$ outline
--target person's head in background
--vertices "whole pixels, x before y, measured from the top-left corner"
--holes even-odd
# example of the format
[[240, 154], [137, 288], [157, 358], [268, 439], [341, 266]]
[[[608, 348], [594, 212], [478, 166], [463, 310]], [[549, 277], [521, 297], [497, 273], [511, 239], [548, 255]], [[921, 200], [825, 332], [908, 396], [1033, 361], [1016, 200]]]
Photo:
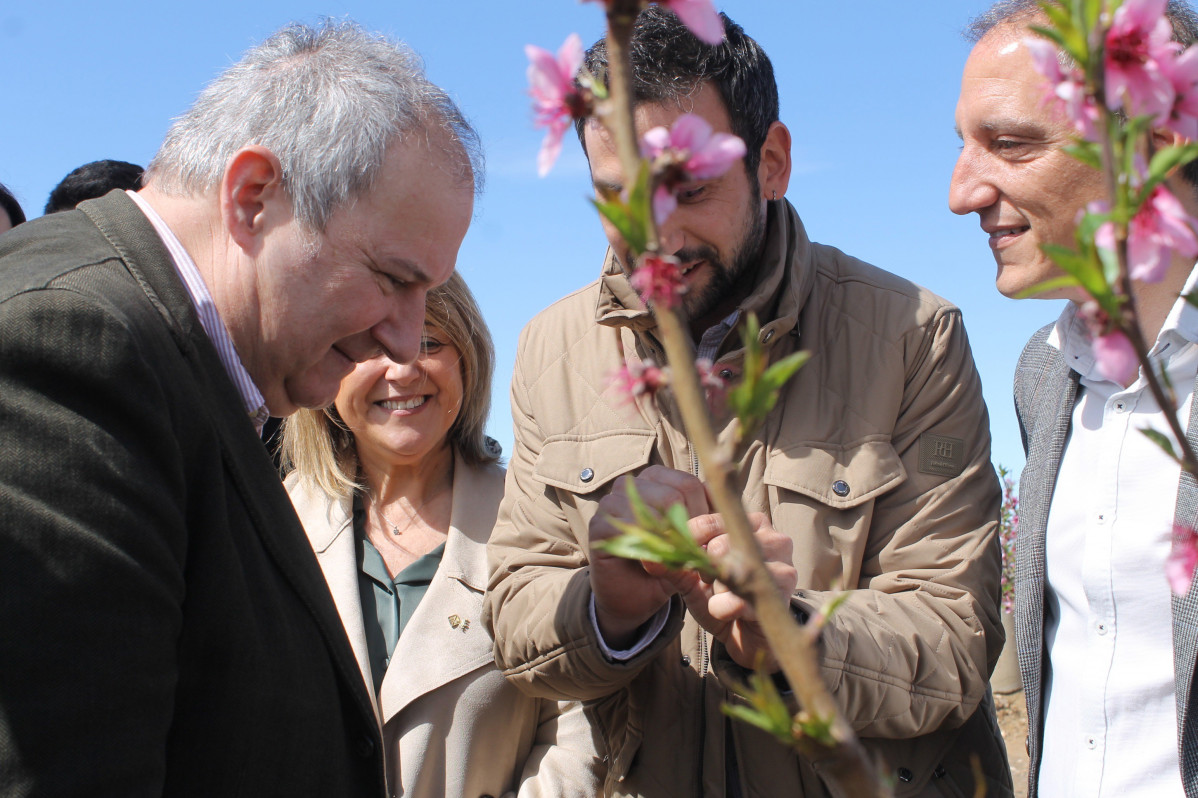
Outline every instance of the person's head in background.
[[0, 208], [4, 212], [0, 214], [0, 234], [26, 221], [26, 217], [19, 203], [9, 189], [0, 183]]
[[139, 165], [123, 161], [104, 159], [85, 164], [69, 172], [51, 192], [44, 210], [45, 215], [73, 209], [82, 201], [100, 197], [115, 189], [136, 190], [141, 188], [141, 180], [144, 169]]

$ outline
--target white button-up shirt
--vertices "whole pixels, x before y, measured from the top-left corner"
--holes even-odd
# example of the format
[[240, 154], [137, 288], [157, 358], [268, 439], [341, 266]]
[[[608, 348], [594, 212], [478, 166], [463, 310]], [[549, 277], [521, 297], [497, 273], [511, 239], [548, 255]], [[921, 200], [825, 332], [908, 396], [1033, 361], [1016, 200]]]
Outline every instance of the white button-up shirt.
[[[1174, 683], [1171, 596], [1163, 567], [1170, 550], [1180, 467], [1139, 431], [1147, 426], [1170, 436], [1166, 420], [1141, 375], [1127, 389], [1098, 376], [1083, 325], [1076, 317], [1076, 305], [1068, 304], [1049, 339], [1081, 378], [1068, 442], [1062, 459], [1047, 524], [1046, 555], [1045, 638], [1049, 666], [1045, 681], [1045, 721], [1039, 791], [1045, 798], [1160, 797], [1184, 796], [1180, 776]], [[1150, 355], [1155, 363], [1164, 365], [1182, 403], [1179, 417], [1186, 428], [1198, 362], [1198, 309], [1179, 299], [1168, 317]], [[1195, 289], [1196, 269], [1184, 291]]]

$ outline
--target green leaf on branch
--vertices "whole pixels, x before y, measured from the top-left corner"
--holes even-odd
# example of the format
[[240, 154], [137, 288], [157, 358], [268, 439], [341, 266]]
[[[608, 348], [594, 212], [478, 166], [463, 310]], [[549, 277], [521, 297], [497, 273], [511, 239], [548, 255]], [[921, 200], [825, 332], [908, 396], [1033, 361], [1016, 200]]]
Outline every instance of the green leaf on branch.
[[683, 504], [672, 505], [663, 515], [647, 506], [631, 481], [627, 484], [628, 499], [635, 519], [634, 524], [612, 519], [612, 523], [624, 534], [593, 544], [593, 548], [618, 557], [661, 564], [673, 570], [694, 570], [709, 578], [717, 576], [717, 569], [705, 550], [696, 543], [689, 531], [689, 517]]
[[749, 685], [732, 685], [732, 689], [749, 703], [749, 705], [725, 703], [721, 708], [726, 715], [758, 728], [770, 734], [786, 746], [792, 747], [796, 744], [795, 722], [786, 703], [781, 696], [771, 676], [759, 670], [749, 676]]
[[1149, 168], [1148, 180], [1140, 191], [1139, 204], [1149, 195], [1155, 186], [1166, 180], [1176, 169], [1198, 158], [1198, 143], [1188, 143], [1184, 145], [1163, 147], [1153, 155]]
[[1151, 428], [1143, 427], [1139, 431], [1159, 447], [1166, 454], [1172, 459], [1184, 467], [1183, 461], [1176, 453], [1171, 439], [1167, 436], [1158, 431]]
[[648, 162], [642, 160], [638, 175], [626, 199], [618, 192], [601, 189], [602, 198], [598, 200], [591, 199], [598, 212], [616, 228], [634, 255], [643, 254], [648, 248], [650, 215], [652, 211], [650, 197], [650, 168]]
[[1015, 299], [1025, 299], [1062, 288], [1076, 287], [1080, 285], [1080, 281], [1071, 275], [1067, 275], [1041, 282], [1022, 291], [1015, 295]]
[[725, 703], [721, 708], [726, 715], [756, 727], [770, 734], [783, 744], [793, 748], [801, 739], [808, 739], [829, 747], [835, 747], [837, 742], [833, 733], [834, 717], [815, 716], [803, 711], [792, 717], [789, 709], [770, 675], [759, 669], [749, 676], [749, 685], [733, 685], [732, 689], [746, 701], [749, 705]]
[[1080, 140], [1074, 144], [1065, 147], [1064, 151], [1073, 158], [1087, 165], [1100, 170], [1102, 169], [1102, 156], [1100, 144], [1085, 140]]
[[810, 357], [810, 353], [803, 351], [793, 353], [766, 367], [766, 353], [759, 339], [760, 326], [755, 314], [749, 314], [741, 334], [745, 349], [744, 370], [742, 381], [728, 392], [727, 405], [737, 416], [740, 426], [740, 439], [744, 440], [752, 436], [775, 406], [782, 387]]

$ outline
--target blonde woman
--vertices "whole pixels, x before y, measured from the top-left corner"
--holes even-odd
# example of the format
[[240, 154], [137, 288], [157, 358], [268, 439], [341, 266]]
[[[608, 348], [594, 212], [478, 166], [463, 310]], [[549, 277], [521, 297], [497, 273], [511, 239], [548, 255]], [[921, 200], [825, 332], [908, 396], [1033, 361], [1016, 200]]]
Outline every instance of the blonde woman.
[[294, 469], [285, 481], [332, 593], [366, 682], [371, 686], [385, 742], [389, 789], [393, 795], [422, 797], [593, 796], [601, 792], [601, 764], [580, 706], [529, 698], [507, 683], [494, 665], [491, 640], [480, 618], [487, 573], [485, 548], [503, 491], [504, 470], [498, 465], [498, 446], [483, 434], [489, 403], [493, 350], [489, 333], [465, 282], [455, 273], [447, 284], [429, 293], [422, 352], [414, 363], [398, 364], [383, 355], [359, 364], [343, 382], [333, 407], [325, 411], [302, 410], [283, 424], [283, 459]]

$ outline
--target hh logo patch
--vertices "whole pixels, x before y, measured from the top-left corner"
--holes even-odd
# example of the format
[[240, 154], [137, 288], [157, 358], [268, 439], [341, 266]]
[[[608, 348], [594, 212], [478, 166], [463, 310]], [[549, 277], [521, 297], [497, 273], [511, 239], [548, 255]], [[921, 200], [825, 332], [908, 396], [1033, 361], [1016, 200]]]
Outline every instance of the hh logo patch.
[[964, 441], [950, 437], [924, 433], [919, 440], [919, 472], [948, 477], [958, 477], [964, 469]]

